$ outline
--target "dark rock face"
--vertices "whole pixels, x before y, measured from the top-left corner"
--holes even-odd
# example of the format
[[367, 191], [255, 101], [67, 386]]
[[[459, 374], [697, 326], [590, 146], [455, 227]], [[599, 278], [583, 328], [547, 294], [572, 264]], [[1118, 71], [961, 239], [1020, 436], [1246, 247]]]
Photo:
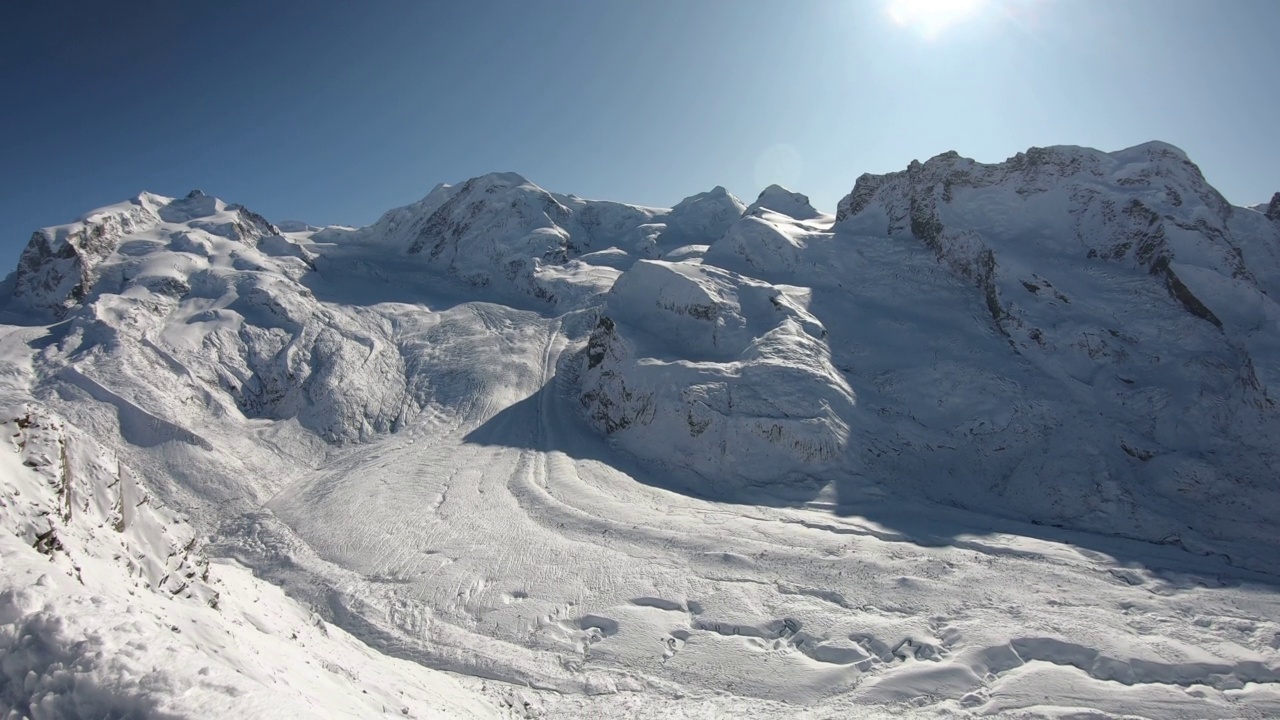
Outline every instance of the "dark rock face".
[[615, 324], [608, 316], [600, 316], [596, 327], [590, 337], [587, 349], [588, 369], [592, 369], [603, 362], [609, 345], [615, 334]]
[[15, 279], [14, 297], [31, 310], [50, 313], [59, 319], [70, 308], [84, 301], [92, 289], [94, 267], [114, 251], [121, 238], [144, 222], [144, 208], [138, 208], [139, 212], [109, 215], [69, 231], [36, 231], [20, 257]]
[[29, 299], [35, 307], [50, 310], [60, 315], [68, 306], [84, 299], [87, 270], [78, 251], [71, 243], [65, 242], [56, 245], [45, 231], [36, 231], [33, 235], [20, 257], [16, 273], [15, 296]]
[[1266, 215], [1269, 219], [1276, 222], [1280, 222], [1280, 192], [1276, 192], [1273, 196], [1267, 208]]
[[261, 215], [237, 204], [227, 206], [227, 210], [235, 210], [239, 218], [236, 224], [243, 238], [250, 237], [257, 239], [273, 235], [279, 235], [281, 230]]
[[1180, 303], [1193, 315], [1211, 323], [1219, 328], [1223, 325], [1220, 319], [1197, 297], [1190, 290], [1178, 276], [1169, 266], [1167, 259], [1162, 258], [1152, 267], [1152, 273], [1163, 277], [1170, 295]]

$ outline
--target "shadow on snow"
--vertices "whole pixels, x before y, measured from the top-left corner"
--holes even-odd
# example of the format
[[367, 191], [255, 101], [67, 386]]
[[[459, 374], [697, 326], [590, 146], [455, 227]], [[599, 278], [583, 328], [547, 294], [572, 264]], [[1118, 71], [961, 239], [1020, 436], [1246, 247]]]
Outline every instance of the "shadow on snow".
[[1233, 564], [1231, 556], [1222, 552], [1194, 552], [1181, 546], [1082, 531], [943, 505], [922, 500], [894, 497], [873, 481], [854, 475], [770, 485], [746, 486], [640, 460], [614, 447], [587, 424], [555, 376], [536, 393], [504, 409], [465, 436], [467, 443], [561, 453], [575, 460], [598, 462], [652, 487], [711, 502], [796, 509], [870, 521], [870, 526], [832, 524], [827, 530], [872, 536], [887, 542], [902, 542], [924, 547], [958, 547], [989, 554], [1038, 557], [1036, 550], [993, 546], [980, 539], [1000, 536], [1023, 537], [1070, 546], [1107, 556], [1116, 568], [1143, 569], [1167, 584], [1168, 591], [1237, 586], [1245, 582], [1280, 586], [1280, 573], [1243, 568]]

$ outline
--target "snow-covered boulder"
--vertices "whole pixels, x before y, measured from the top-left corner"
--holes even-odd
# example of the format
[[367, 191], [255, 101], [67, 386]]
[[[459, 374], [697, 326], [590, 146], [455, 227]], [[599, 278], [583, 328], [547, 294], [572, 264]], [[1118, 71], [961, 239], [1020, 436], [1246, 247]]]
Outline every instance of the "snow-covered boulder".
[[823, 326], [794, 299], [779, 289], [714, 267], [642, 260], [621, 276], [607, 296], [606, 304], [583, 353], [573, 359], [570, 374], [579, 378], [579, 397], [592, 423], [637, 457], [686, 468], [717, 480], [760, 483], [781, 481], [800, 474], [816, 473], [837, 461], [844, 452], [854, 400], [852, 391], [830, 363]]

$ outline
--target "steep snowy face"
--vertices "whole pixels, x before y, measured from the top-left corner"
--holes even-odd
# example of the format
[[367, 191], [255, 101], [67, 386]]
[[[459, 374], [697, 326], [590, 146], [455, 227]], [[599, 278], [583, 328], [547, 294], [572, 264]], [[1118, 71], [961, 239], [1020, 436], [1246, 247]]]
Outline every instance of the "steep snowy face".
[[[1174, 147], [1155, 142], [1115, 153], [1068, 147], [1033, 149], [1000, 164], [985, 165], [948, 153], [885, 176], [864, 175], [839, 206], [836, 240], [843, 234], [850, 249], [873, 242], [866, 235], [917, 241], [957, 278], [975, 287], [990, 322], [1017, 356], [1062, 385], [1035, 391], [1059, 408], [1038, 420], [1016, 411], [1013, 422], [1074, 429], [1064, 442], [1096, 459], [1095, 476], [1117, 484], [1119, 494], [1168, 493], [1162, 502], [1195, 496], [1210, 482], [1223, 497], [1255, 497], [1271, 508], [1278, 498], [1263, 479], [1274, 476], [1278, 458], [1266, 438], [1277, 433], [1276, 387], [1280, 386], [1280, 229], [1260, 214], [1237, 211], [1206, 183], [1197, 167]], [[1229, 503], [1206, 500], [1201, 505], [1223, 531]], [[1108, 448], [1107, 434], [1133, 437], [1120, 445], [1128, 460]], [[1037, 466], [1043, 476], [1066, 476], [1051, 463]], [[1105, 419], [1085, 421], [1087, 404], [1096, 406]], [[1253, 516], [1253, 533], [1264, 533], [1260, 516]], [[992, 419], [997, 427], [1009, 427], [1008, 417]], [[1067, 456], [1066, 446], [1044, 454]]]
[[754, 212], [749, 212], [731, 226], [722, 238], [710, 246], [703, 257], [705, 261], [715, 265], [772, 281], [797, 282], [811, 286], [817, 277], [813, 273], [819, 260], [809, 248], [811, 242], [821, 244], [832, 236], [829, 231], [784, 215], [761, 209]]
[[710, 191], [690, 196], [674, 206], [666, 217], [670, 239], [666, 240], [668, 245], [702, 242], [710, 243], [720, 238], [745, 210], [745, 205], [721, 186], [717, 186]]
[[802, 301], [770, 285], [702, 264], [640, 261], [620, 277], [611, 291], [583, 353], [570, 359], [565, 374], [579, 379], [579, 399], [593, 423], [635, 456], [688, 469], [718, 481], [776, 481], [797, 475], [818, 473], [842, 457], [848, 434], [846, 419], [854, 405], [853, 392], [831, 365], [822, 324], [802, 307]]
[[234, 563], [207, 561], [196, 531], [181, 515], [168, 509], [115, 453], [36, 402], [0, 408], [0, 590], [0, 703], [12, 717], [51, 718], [102, 717], [361, 717], [379, 715], [389, 706], [414, 717], [499, 717], [497, 709], [435, 672], [381, 656]]
[[745, 206], [722, 187], [687, 198], [671, 209], [649, 208], [551, 193], [516, 173], [492, 173], [455, 185], [440, 185], [418, 203], [390, 211], [369, 227], [350, 232], [327, 230], [310, 236], [316, 241], [381, 248], [390, 253], [402, 253], [431, 271], [441, 271], [497, 298], [514, 293], [558, 305], [574, 305], [605, 292], [619, 273], [639, 258], [658, 258], [680, 247], [708, 244], [719, 238], [742, 214]]
[[790, 191], [774, 183], [761, 192], [756, 201], [746, 209], [745, 214], [749, 215], [758, 214], [764, 210], [771, 211], [798, 220], [809, 220], [820, 217], [820, 213], [811, 206], [808, 196]]
[[[108, 292], [117, 292], [131, 284], [180, 282], [182, 267], [166, 274], [141, 262], [125, 263], [108, 261], [149, 253], [146, 245], [125, 245], [127, 240], [169, 227], [177, 226], [251, 246], [265, 238], [278, 235], [280, 231], [261, 216], [238, 205], [228, 205], [197, 190], [184, 198], [176, 200], [146, 193], [126, 202], [99, 209], [70, 224], [36, 231], [21, 256], [15, 278], [13, 297], [20, 307], [61, 318], [72, 308], [85, 302], [100, 286]], [[175, 249], [199, 250], [174, 236]], [[145, 276], [139, 281], [138, 272], [146, 269]]]
[[0, 448], [0, 473], [6, 481], [0, 485], [0, 532], [8, 532], [47, 556], [54, 567], [77, 578], [88, 561], [113, 566], [112, 574], [125, 580], [129, 586], [212, 605], [217, 605], [217, 593], [208, 584], [208, 562], [199, 554], [197, 537], [190, 525], [152, 499], [137, 475], [109, 450], [47, 410], [32, 404], [0, 409], [0, 425], [7, 447]]
[[[552, 303], [583, 293], [559, 268], [588, 253], [624, 246], [627, 254], [650, 238], [638, 229], [651, 223], [661, 211], [616, 203], [584, 200], [573, 196], [554, 195], [515, 173], [491, 173], [454, 186], [440, 185], [418, 203], [388, 212], [372, 226], [347, 234], [315, 235], [315, 239], [385, 248], [388, 253], [400, 252], [424, 263], [427, 269], [446, 272], [470, 286], [524, 294]], [[586, 281], [587, 294], [603, 292], [609, 285]], [[609, 283], [617, 273], [604, 273]], [[590, 279], [586, 272], [575, 279]]]
[[563, 226], [568, 225], [572, 217], [572, 212], [544, 190], [515, 173], [497, 173], [466, 181], [419, 226], [407, 249], [410, 254], [424, 253], [434, 260], [438, 259], [453, 272], [463, 275], [478, 285], [488, 284], [492, 268], [502, 266], [514, 255], [564, 261], [573, 247]]
[[458, 187], [432, 193], [442, 200], [428, 215], [424, 212], [436, 204], [431, 195], [401, 233], [407, 241], [405, 253], [424, 256], [432, 266], [438, 267], [478, 288], [499, 284], [551, 302], [570, 289], [556, 283], [556, 273], [548, 267], [561, 265], [649, 220], [650, 214], [639, 208], [610, 203], [597, 203], [555, 196], [515, 173], [497, 173], [469, 180]]
[[[1274, 322], [1276, 270], [1280, 265], [1275, 229], [1237, 212], [1202, 178], [1199, 170], [1180, 150], [1161, 143], [1151, 143], [1111, 154], [1080, 148], [1034, 148], [998, 165], [983, 165], [948, 152], [923, 163], [914, 162], [905, 172], [860, 178], [852, 193], [840, 202], [837, 221], [845, 232], [917, 238], [933, 251], [944, 264], [982, 289], [992, 320], [1020, 351], [1068, 344], [1077, 334], [1074, 328], [1059, 337], [1057, 321], [1095, 308], [1067, 308], [1075, 291], [1092, 300], [1098, 277], [1130, 278], [1145, 273], [1163, 284], [1170, 303], [1149, 302], [1151, 306], [1175, 305], [1225, 334], [1224, 344], [1251, 345], [1260, 326]], [[1106, 340], [1090, 352], [1112, 353], [1120, 349]], [[1148, 310], [1129, 303], [1126, 312]]]

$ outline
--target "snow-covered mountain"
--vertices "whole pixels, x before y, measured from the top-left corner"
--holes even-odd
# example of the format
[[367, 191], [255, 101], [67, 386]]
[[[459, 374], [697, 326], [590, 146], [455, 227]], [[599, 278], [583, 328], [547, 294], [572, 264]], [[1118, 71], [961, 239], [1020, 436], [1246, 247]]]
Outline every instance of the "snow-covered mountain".
[[[243, 670], [241, 654], [214, 650], [203, 638], [220, 632], [326, 670], [302, 682], [277, 663], [225, 682], [251, 699], [225, 708], [261, 708], [269, 688], [306, 714], [357, 686], [362, 673], [393, 673], [412, 689], [391, 711], [626, 717], [688, 712], [691, 704], [735, 715], [999, 712], [1051, 707], [1158, 716], [1280, 713], [1277, 607], [1280, 407], [1280, 193], [1265, 207], [1231, 207], [1178, 148], [1155, 142], [1113, 153], [1073, 147], [1034, 148], [995, 165], [944, 154], [894, 174], [861, 176], [831, 216], [775, 184], [748, 206], [718, 186], [663, 210], [556, 194], [510, 172], [444, 185], [362, 229], [279, 223], [197, 191], [176, 199], [147, 193], [34, 234], [1, 292], [8, 324], [0, 329], [0, 400], [14, 448], [3, 475], [5, 646], [11, 656], [60, 616], [142, 599], [151, 619], [133, 629], [87, 620], [9, 666], [0, 698], [29, 715], [48, 702], [51, 716], [137, 710], [218, 716], [212, 705], [182, 707], [181, 687], [215, 688], [191, 675], [134, 684], [132, 666], [84, 665], [76, 692], [53, 664], [76, 663], [75, 631], [113, 648], [123, 632], [158, 632], [178, 616], [203, 629], [165, 651]], [[327, 619], [384, 653], [467, 676], [456, 681], [360, 647]], [[66, 601], [24, 587], [40, 561]], [[328, 667], [349, 651], [365, 670]], [[347, 712], [377, 715], [363, 696]], [[998, 603], [992, 590], [1025, 584]]]

